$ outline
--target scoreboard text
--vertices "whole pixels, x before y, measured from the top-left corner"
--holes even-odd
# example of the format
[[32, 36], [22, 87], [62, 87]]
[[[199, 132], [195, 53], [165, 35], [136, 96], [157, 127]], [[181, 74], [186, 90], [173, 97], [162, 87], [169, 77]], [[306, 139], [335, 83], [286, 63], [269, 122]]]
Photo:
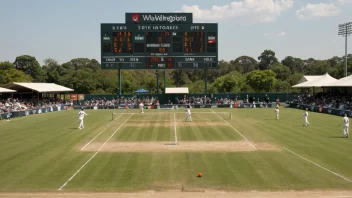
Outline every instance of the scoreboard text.
[[[158, 20], [165, 19], [167, 23], [162, 23], [148, 22], [147, 19], [153, 20], [153, 15], [139, 15], [133, 14], [129, 24], [101, 24], [101, 57], [102, 69], [197, 69], [218, 68], [218, 27], [216, 23], [191, 23], [169, 24], [173, 19], [182, 21], [182, 16], [157, 15]], [[140, 23], [141, 17], [144, 17], [144, 23]]]

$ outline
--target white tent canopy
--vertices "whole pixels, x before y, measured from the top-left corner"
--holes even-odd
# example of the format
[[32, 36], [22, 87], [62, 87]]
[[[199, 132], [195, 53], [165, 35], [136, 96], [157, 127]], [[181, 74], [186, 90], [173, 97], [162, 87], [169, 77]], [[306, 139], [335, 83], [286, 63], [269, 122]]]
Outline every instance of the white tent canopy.
[[5, 87], [17, 90], [19, 90], [23, 89], [23, 88], [32, 90], [40, 93], [59, 92], [71, 92], [75, 90], [62, 86], [58, 85], [54, 83], [17, 83], [15, 82], [7, 85], [5, 85]]
[[12, 93], [17, 91], [9, 89], [8, 89], [0, 87], [0, 93]]
[[303, 83], [309, 81], [313, 81], [318, 79], [322, 77], [324, 75], [314, 76], [310, 76], [306, 75], [302, 77], [297, 83], [298, 84]]
[[189, 92], [189, 91], [188, 87], [179, 87], [175, 88], [166, 88], [165, 91], [166, 94], [188, 94]]
[[323, 87], [332, 83], [338, 80], [332, 77], [327, 73], [326, 74], [319, 77], [320, 78], [315, 78], [314, 80], [308, 81], [292, 86], [294, 88], [304, 88], [319, 87]]
[[345, 77], [338, 80], [329, 84], [322, 86], [325, 87], [352, 87], [352, 75]]

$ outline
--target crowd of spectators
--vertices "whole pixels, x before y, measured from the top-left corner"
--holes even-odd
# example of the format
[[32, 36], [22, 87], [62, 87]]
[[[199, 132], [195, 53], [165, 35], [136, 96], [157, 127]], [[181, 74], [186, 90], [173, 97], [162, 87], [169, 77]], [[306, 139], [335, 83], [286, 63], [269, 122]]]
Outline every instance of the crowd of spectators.
[[261, 100], [252, 96], [248, 96], [248, 94], [246, 97], [242, 99], [243, 98], [233, 97], [235, 98], [222, 97], [218, 98], [204, 97], [196, 97], [180, 98], [182, 99], [177, 98], [176, 100], [176, 104], [192, 104], [192, 105], [196, 104], [200, 105], [209, 104], [214, 104], [218, 105], [225, 104], [236, 104], [251, 103], [249, 104], [258, 103], [256, 104], [265, 103], [269, 103], [270, 101], [268, 97], [266, 96]]
[[54, 99], [50, 98], [42, 99], [38, 101], [37, 99], [22, 99], [14, 98], [12, 99], [0, 99], [0, 113], [15, 112], [33, 109], [41, 108], [54, 107], [60, 105], [70, 105], [70, 102], [68, 101], [61, 100], [57, 101]]
[[145, 105], [159, 105], [159, 101], [158, 98], [151, 97], [150, 99], [147, 95], [147, 97], [138, 98], [134, 97], [126, 98], [121, 98], [117, 97], [110, 100], [109, 100], [105, 98], [94, 98], [90, 100], [86, 101], [85, 101], [84, 105], [91, 106], [117, 106], [122, 105], [126, 106], [131, 105], [138, 105], [142, 102]]
[[352, 97], [347, 95], [341, 94], [323, 93], [321, 92], [315, 95], [313, 95], [308, 93], [296, 95], [293, 101], [292, 100], [293, 103], [309, 105], [322, 107], [323, 108], [330, 108], [342, 110], [352, 110]]

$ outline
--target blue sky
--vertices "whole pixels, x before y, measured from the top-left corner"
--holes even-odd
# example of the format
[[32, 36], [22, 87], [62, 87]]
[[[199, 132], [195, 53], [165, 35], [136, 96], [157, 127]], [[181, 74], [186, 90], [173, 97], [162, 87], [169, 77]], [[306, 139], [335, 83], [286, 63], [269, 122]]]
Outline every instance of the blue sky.
[[[13, 62], [17, 56], [26, 54], [35, 56], [41, 65], [46, 58], [52, 58], [61, 63], [80, 57], [95, 58], [100, 62], [100, 23], [125, 23], [125, 12], [192, 12], [194, 22], [219, 22], [219, 59], [232, 60], [242, 55], [247, 55], [256, 58], [266, 49], [273, 49], [280, 60], [289, 55], [302, 58], [328, 59], [334, 56], [342, 56], [344, 52], [344, 38], [337, 35], [337, 24], [352, 21], [352, 0], [234, 0], [221, 0], [217, 1], [203, 0], [179, 0], [175, 1], [157, 0], [146, 1], [138, 0], [131, 1], [111, 0], [27, 0], [0, 0], [0, 61], [8, 61]], [[352, 35], [348, 42], [352, 50]]]

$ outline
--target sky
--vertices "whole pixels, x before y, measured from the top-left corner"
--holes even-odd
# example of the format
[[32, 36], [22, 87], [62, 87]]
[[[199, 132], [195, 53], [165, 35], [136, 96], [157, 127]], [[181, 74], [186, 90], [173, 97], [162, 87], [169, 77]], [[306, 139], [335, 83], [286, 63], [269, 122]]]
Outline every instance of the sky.
[[[18, 55], [30, 55], [36, 57], [42, 66], [45, 59], [50, 58], [54, 59], [63, 64], [75, 58], [88, 58], [100, 61], [100, 23], [125, 23], [125, 12], [188, 12], [193, 13], [193, 23], [218, 23], [219, 41], [219, 60], [231, 61], [242, 55], [250, 56], [256, 59], [266, 49], [270, 49], [276, 52], [276, 56], [280, 61], [287, 56], [292, 56], [304, 59], [312, 58], [317, 59], [328, 59], [334, 56], [343, 56], [345, 51], [345, 40], [342, 36], [338, 36], [338, 24], [352, 21], [352, 0], [217, 0], [179, 0], [175, 1], [165, 0], [137, 0], [132, 1], [110, 0], [0, 0], [0, 62], [5, 61], [13, 62]], [[351, 48], [347, 51], [352, 54], [352, 35], [347, 43]]]

